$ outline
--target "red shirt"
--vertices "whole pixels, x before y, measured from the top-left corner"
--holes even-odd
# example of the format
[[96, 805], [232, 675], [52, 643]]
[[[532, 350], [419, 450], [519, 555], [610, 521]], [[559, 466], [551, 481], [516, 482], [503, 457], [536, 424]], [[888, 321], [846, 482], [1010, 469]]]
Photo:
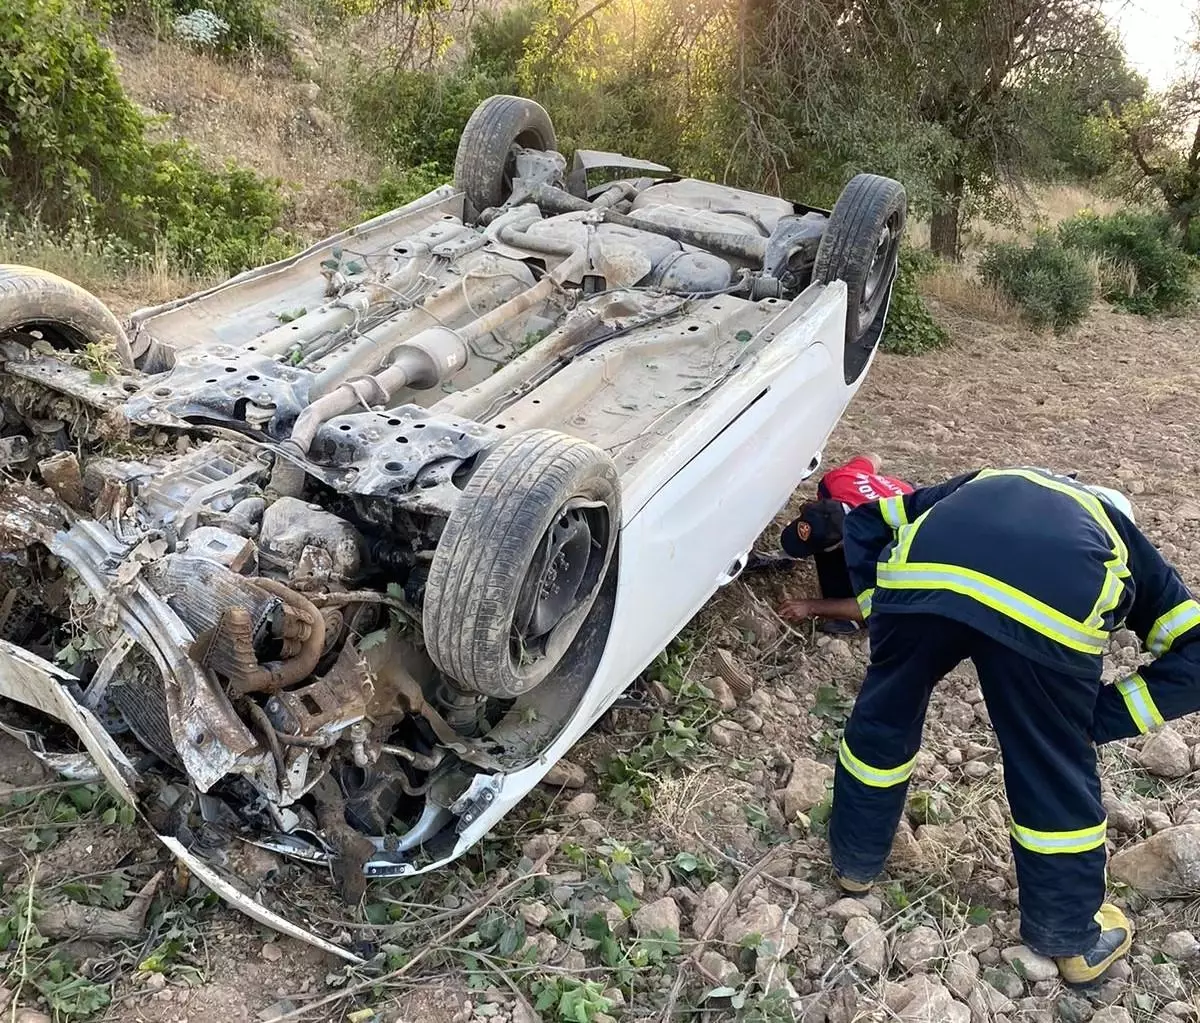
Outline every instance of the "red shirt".
[[896, 478], [877, 474], [868, 458], [859, 456], [842, 465], [832, 469], [822, 477], [821, 483], [831, 499], [836, 500], [852, 508], [866, 503], [913, 492], [914, 488], [906, 482]]

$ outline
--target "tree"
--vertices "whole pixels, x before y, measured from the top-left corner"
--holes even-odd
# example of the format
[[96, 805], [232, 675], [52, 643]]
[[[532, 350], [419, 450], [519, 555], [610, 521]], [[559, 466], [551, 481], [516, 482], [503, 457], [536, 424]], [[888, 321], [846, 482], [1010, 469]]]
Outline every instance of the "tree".
[[958, 258], [966, 200], [991, 198], [1006, 186], [1018, 185], [1031, 168], [1045, 167], [1047, 112], [1055, 110], [1054, 123], [1081, 125], [1098, 94], [1129, 78], [1123, 55], [1104, 22], [1099, 0], [749, 0], [755, 67], [766, 70], [747, 94], [752, 107], [759, 95], [788, 128], [794, 143], [814, 144], [835, 157], [840, 152], [873, 157], [879, 170], [891, 160], [912, 191], [926, 191], [931, 214], [931, 246], [942, 257]]
[[[949, 153], [935, 185], [931, 223], [931, 248], [943, 258], [958, 259], [966, 198], [987, 198], [1005, 185], [1019, 187], [1024, 177], [1044, 164], [1045, 116], [1053, 100], [1060, 104], [1081, 93], [1086, 103], [1094, 93], [1092, 86], [1124, 68], [1124, 57], [1108, 30], [1095, 0], [939, 0], [910, 3], [888, 29], [896, 39], [910, 41], [897, 55], [898, 70], [915, 84], [917, 119], [941, 127], [950, 139]], [[1082, 123], [1086, 110], [1078, 109], [1057, 120]]]
[[1106, 126], [1111, 140], [1127, 160], [1116, 176], [1124, 191], [1138, 198], [1156, 194], [1163, 200], [1189, 251], [1200, 251], [1200, 225], [1196, 222], [1200, 213], [1200, 11], [1193, 16], [1193, 36], [1188, 45], [1188, 53], [1176, 79], [1167, 89], [1157, 94], [1127, 102], [1108, 118]]

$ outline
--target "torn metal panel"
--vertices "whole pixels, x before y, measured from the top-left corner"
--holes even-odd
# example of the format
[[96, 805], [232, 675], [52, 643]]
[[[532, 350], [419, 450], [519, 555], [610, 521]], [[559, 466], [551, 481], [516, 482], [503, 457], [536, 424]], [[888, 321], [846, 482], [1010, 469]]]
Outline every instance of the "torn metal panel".
[[120, 797], [131, 804], [136, 804], [135, 789], [137, 774], [133, 766], [92, 712], [78, 705], [62, 684], [73, 680], [72, 676], [50, 663], [6, 641], [0, 640], [0, 696], [34, 708], [64, 723], [79, 736], [106, 781]]

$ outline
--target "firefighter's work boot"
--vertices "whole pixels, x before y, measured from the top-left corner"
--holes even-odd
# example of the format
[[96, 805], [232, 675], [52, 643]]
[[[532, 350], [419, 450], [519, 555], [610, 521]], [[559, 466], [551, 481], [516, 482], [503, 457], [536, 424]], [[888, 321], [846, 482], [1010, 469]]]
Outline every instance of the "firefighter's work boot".
[[839, 875], [835, 875], [835, 880], [839, 888], [848, 895], [856, 896], [866, 894], [872, 889], [872, 882], [862, 882], [850, 879]]
[[1129, 952], [1133, 933], [1133, 926], [1120, 909], [1110, 904], [1104, 904], [1094, 917], [1101, 928], [1101, 934], [1092, 948], [1079, 955], [1055, 958], [1056, 963], [1065, 982], [1070, 985], [1083, 986], [1091, 985], [1100, 979], [1110, 966]]

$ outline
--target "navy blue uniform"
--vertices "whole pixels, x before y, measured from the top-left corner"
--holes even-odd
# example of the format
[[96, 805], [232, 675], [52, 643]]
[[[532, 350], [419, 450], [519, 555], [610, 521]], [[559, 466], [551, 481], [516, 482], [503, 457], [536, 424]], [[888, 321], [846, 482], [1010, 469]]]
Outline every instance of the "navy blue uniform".
[[[851, 581], [870, 630], [871, 662], [839, 751], [830, 834], [831, 852], [836, 872], [853, 881], [871, 881], [883, 867], [902, 811], [932, 687], [965, 658], [973, 661], [1002, 751], [1025, 942], [1046, 956], [1071, 956], [1090, 948], [1100, 932], [1094, 917], [1105, 895], [1105, 825], [1094, 744], [1141, 733], [1200, 707], [1200, 607], [1177, 574], [1128, 518], [1073, 481], [1032, 469], [986, 470], [853, 510], [845, 519], [844, 542]], [[1101, 685], [1102, 658], [1110, 632], [1124, 622], [1157, 659], [1113, 686]]]

